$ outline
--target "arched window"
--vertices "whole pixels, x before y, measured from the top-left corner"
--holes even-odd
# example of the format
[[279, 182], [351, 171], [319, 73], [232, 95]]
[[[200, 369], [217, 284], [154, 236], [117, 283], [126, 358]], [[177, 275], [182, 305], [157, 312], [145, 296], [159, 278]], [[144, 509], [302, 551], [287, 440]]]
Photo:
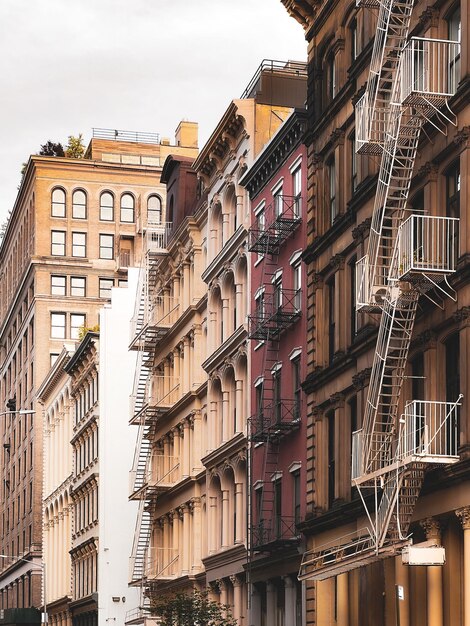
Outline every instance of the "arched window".
[[73, 192], [72, 203], [72, 217], [76, 219], [86, 219], [87, 215], [87, 198], [85, 192], [82, 190], [77, 190]]
[[153, 195], [148, 198], [147, 207], [147, 221], [149, 225], [154, 224], [160, 224], [162, 215], [162, 203], [160, 197], [156, 195]]
[[103, 192], [100, 197], [100, 220], [105, 221], [114, 221], [114, 199], [113, 195], [109, 192]]
[[51, 215], [54, 217], [66, 217], [66, 195], [64, 190], [60, 188], [57, 188], [52, 191], [51, 204]]
[[134, 198], [130, 193], [126, 193], [121, 196], [120, 217], [120, 221], [123, 222], [134, 223]]

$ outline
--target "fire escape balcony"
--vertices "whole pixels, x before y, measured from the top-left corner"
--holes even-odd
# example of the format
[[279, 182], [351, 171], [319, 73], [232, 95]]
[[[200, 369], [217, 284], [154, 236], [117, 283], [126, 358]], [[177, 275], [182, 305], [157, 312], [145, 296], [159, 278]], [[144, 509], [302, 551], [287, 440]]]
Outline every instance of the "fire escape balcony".
[[388, 272], [388, 268], [382, 265], [378, 265], [374, 266], [369, 263], [368, 255], [367, 254], [356, 262], [356, 307], [357, 311], [377, 312], [381, 311], [383, 299], [387, 290]]
[[249, 229], [249, 250], [261, 254], [278, 254], [282, 245], [294, 232], [301, 223], [302, 196], [292, 196], [280, 195], [275, 198], [274, 203], [268, 206], [263, 214], [263, 221], [254, 226]]
[[255, 312], [249, 316], [249, 338], [256, 339], [262, 341], [279, 337], [282, 333], [296, 323], [300, 316], [301, 312], [301, 290], [280, 289], [266, 298], [262, 299]]
[[437, 217], [425, 215], [411, 215], [399, 228], [399, 265], [398, 274], [401, 280], [412, 282], [422, 279], [422, 274], [439, 275], [444, 275], [455, 272], [458, 258], [458, 236], [459, 218]]
[[361, 154], [380, 155], [382, 154], [389, 109], [385, 107], [374, 106], [374, 102], [370, 102], [369, 93], [365, 92], [361, 98], [357, 101], [355, 108], [355, 112], [356, 134], [355, 138], [356, 144], [356, 152]]
[[293, 399], [286, 400], [282, 400], [263, 406], [261, 410], [250, 418], [251, 436], [251, 440], [255, 442], [263, 442], [275, 438], [279, 438], [289, 433], [300, 426], [300, 402]]
[[455, 402], [421, 401], [416, 400], [406, 404], [404, 413], [400, 419], [399, 438], [392, 440], [387, 433], [376, 433], [367, 436], [361, 429], [353, 433], [352, 444], [352, 480], [357, 484], [365, 483], [380, 475], [410, 463], [447, 464], [458, 461], [458, 422], [460, 401]]
[[160, 581], [171, 580], [177, 577], [178, 573], [178, 564], [179, 554], [176, 548], [149, 547], [147, 551], [145, 562], [145, 575], [147, 580]]
[[293, 516], [278, 515], [274, 514], [270, 519], [263, 519], [251, 527], [251, 548], [257, 551], [270, 551], [294, 544], [300, 540], [300, 533], [297, 529], [296, 520]]
[[148, 472], [147, 477], [147, 483], [149, 488], [158, 493], [162, 493], [172, 488], [180, 479], [180, 464], [178, 458], [170, 455], [154, 455], [151, 459], [151, 467]]
[[152, 376], [148, 400], [148, 406], [156, 411], [158, 417], [158, 414], [164, 413], [171, 409], [181, 397], [179, 379], [171, 375], [158, 375]]
[[168, 254], [167, 245], [169, 239], [170, 239], [172, 231], [172, 222], [167, 223], [149, 225], [145, 232], [144, 247], [144, 253], [152, 257], [164, 255]]
[[401, 58], [400, 73], [400, 96], [402, 104], [425, 110], [437, 109], [446, 103], [448, 99], [455, 93], [460, 79], [460, 43], [455, 41], [412, 37], [405, 47]]

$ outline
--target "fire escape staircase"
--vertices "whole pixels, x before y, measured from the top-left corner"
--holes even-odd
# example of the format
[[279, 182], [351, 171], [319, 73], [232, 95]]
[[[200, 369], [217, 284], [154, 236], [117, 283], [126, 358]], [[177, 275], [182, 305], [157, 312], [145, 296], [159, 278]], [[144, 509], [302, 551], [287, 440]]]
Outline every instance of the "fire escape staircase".
[[[257, 412], [249, 420], [250, 445], [249, 470], [251, 488], [250, 559], [257, 553], [273, 551], [298, 539], [294, 518], [285, 516], [276, 511], [276, 475], [279, 470], [279, 454], [283, 438], [298, 427], [300, 416], [299, 408], [294, 399], [283, 399], [275, 375], [279, 364], [279, 349], [282, 333], [292, 326], [300, 316], [300, 291], [283, 289], [275, 282], [278, 271], [278, 256], [284, 243], [295, 231], [301, 223], [301, 197], [280, 196], [266, 209], [266, 222], [249, 229], [249, 250], [263, 257], [263, 266], [261, 286], [264, 290], [261, 300], [256, 309], [249, 317], [249, 337], [259, 342], [263, 351], [261, 381], [257, 388]], [[253, 472], [261, 478], [253, 483]], [[256, 454], [257, 458], [256, 467], [253, 459]]]
[[[353, 435], [352, 482], [361, 496], [369, 523], [366, 528], [304, 553], [299, 579], [322, 580], [397, 553], [412, 542], [408, 533], [413, 512], [423, 482], [426, 466], [457, 462], [457, 414], [461, 396], [455, 403], [413, 402], [406, 405], [404, 414], [399, 416], [399, 403], [419, 297], [437, 287], [446, 296], [453, 296], [446, 277], [454, 271], [457, 254], [454, 235], [457, 225], [454, 219], [413, 214], [408, 220], [404, 219], [421, 129], [425, 122], [431, 122], [440, 131], [456, 121], [447, 103], [457, 82], [450, 74], [451, 60], [455, 58], [458, 42], [414, 38], [406, 42], [413, 2], [379, 2], [379, 20], [367, 89], [356, 109], [357, 151], [368, 154], [382, 154], [367, 253], [357, 264], [357, 310], [381, 314], [380, 324], [362, 428]], [[364, 494], [365, 489], [373, 494], [373, 508]]]

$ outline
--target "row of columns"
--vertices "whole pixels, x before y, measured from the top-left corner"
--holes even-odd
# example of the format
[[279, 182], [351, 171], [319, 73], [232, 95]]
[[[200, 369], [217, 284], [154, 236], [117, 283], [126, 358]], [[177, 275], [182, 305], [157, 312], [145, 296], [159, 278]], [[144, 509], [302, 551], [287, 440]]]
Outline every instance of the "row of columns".
[[221, 489], [220, 493], [216, 495], [210, 495], [208, 500], [209, 504], [208, 513], [208, 554], [212, 554], [216, 552], [220, 549], [226, 549], [235, 544], [240, 544], [244, 542], [245, 536], [245, 518], [244, 514], [245, 506], [244, 498], [245, 490], [245, 485], [241, 482], [234, 482], [232, 489]]
[[45, 450], [46, 458], [55, 459], [48, 468], [45, 475], [45, 489], [46, 493], [51, 493], [57, 488], [70, 473], [71, 469], [70, 458], [68, 454], [68, 446], [70, 445], [71, 433], [71, 423], [68, 404], [67, 403], [61, 411], [49, 414], [49, 427], [45, 432]]
[[207, 442], [208, 450], [213, 450], [230, 439], [237, 433], [243, 432], [245, 428], [246, 412], [246, 401], [244, 380], [241, 378], [234, 378], [230, 381], [225, 380], [224, 388], [222, 388], [222, 382], [220, 382], [220, 392], [214, 388], [212, 382], [209, 403], [209, 419], [207, 427]]
[[47, 514], [44, 528], [45, 532], [45, 562], [48, 574], [46, 581], [47, 586], [46, 590], [46, 599], [48, 603], [58, 599], [68, 594], [70, 589], [70, 563], [69, 552], [71, 544], [71, 505], [67, 504], [60, 510], [56, 511], [53, 518], [47, 520]]
[[[296, 584], [291, 576], [285, 576], [283, 579], [283, 586], [278, 585], [273, 579], [266, 582], [266, 619], [265, 623], [271, 626], [275, 626], [281, 623], [285, 626], [296, 626], [296, 608], [298, 601]], [[262, 623], [262, 611], [261, 592], [253, 585], [251, 599], [252, 604], [251, 615], [251, 624], [257, 625]], [[284, 610], [283, 621], [279, 622], [278, 617], [278, 593], [284, 592]]]
[[[210, 590], [211, 599], [231, 608], [232, 617], [235, 619], [238, 626], [244, 626], [248, 623], [246, 619], [246, 608], [247, 604], [246, 591], [246, 586], [243, 576], [234, 574], [225, 578], [219, 579], [211, 583]], [[254, 622], [259, 624], [262, 622]]]
[[175, 481], [192, 475], [200, 469], [200, 460], [203, 456], [202, 449], [202, 417], [200, 411], [194, 411], [179, 424], [172, 428], [170, 432], [161, 440], [156, 444], [155, 456], [163, 456], [163, 469], [167, 471], [171, 470], [175, 463], [179, 463], [179, 470], [174, 472]]
[[247, 287], [246, 280], [232, 284], [232, 293], [224, 297], [220, 294], [219, 296], [214, 296], [210, 301], [209, 317], [210, 351], [213, 352], [218, 349], [223, 342], [228, 339], [243, 322], [246, 314], [246, 301], [244, 297], [244, 291]]

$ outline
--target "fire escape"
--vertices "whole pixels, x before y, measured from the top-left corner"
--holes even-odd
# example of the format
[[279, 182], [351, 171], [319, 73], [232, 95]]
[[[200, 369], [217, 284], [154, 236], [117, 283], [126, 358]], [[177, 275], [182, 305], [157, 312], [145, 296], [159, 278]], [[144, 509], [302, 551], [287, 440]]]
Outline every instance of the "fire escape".
[[130, 349], [138, 351], [136, 368], [130, 406], [130, 423], [139, 426], [133, 464], [130, 474], [130, 499], [140, 501], [130, 562], [129, 582], [133, 585], [141, 585], [155, 577], [156, 569], [167, 556], [150, 547], [152, 505], [156, 496], [169, 488], [176, 482], [179, 465], [178, 460], [166, 455], [155, 455], [151, 448], [157, 420], [177, 402], [177, 385], [166, 376], [153, 375], [152, 369], [157, 346], [169, 331], [174, 322], [178, 307], [166, 292], [157, 292], [158, 268], [161, 260], [168, 254], [167, 247], [171, 224], [156, 224], [147, 226], [143, 239], [144, 246], [138, 284], [135, 311], [131, 323], [131, 338]]
[[[356, 568], [378, 559], [402, 552], [404, 561], [412, 563], [411, 552], [420, 546], [412, 546], [409, 528], [413, 512], [424, 478], [426, 468], [458, 461], [458, 413], [461, 396], [453, 402], [413, 401], [406, 404], [402, 415], [399, 411], [400, 397], [419, 297], [423, 294], [436, 303], [454, 295], [447, 277], [456, 270], [458, 219], [411, 213], [405, 220], [406, 207], [421, 130], [424, 124], [430, 124], [445, 135], [448, 124], [457, 124], [447, 100], [455, 93], [458, 81], [457, 62], [460, 52], [460, 42], [412, 37], [407, 39], [413, 4], [412, 0], [363, 0], [361, 6], [378, 9], [378, 22], [367, 86], [363, 96], [356, 106], [356, 149], [358, 153], [379, 156], [381, 160], [367, 254], [357, 262], [357, 309], [381, 315], [362, 428], [352, 435], [352, 484], [357, 487], [366, 511], [368, 523], [365, 528], [328, 544], [318, 546], [304, 554], [299, 579], [321, 580]], [[431, 548], [427, 555], [431, 564], [440, 548]]]
[[275, 479], [279, 468], [278, 460], [283, 438], [298, 427], [300, 419], [300, 401], [291, 394], [286, 395], [281, 383], [279, 363], [279, 348], [282, 335], [298, 321], [301, 310], [301, 290], [283, 288], [277, 260], [285, 241], [292, 236], [301, 223], [301, 197], [277, 196], [249, 232], [249, 251], [258, 254], [263, 266], [261, 285], [255, 297], [255, 309], [249, 317], [249, 337], [257, 342], [262, 352], [262, 363], [256, 387], [256, 412], [249, 420], [250, 452], [249, 456], [250, 508], [250, 559], [256, 552], [268, 552], [290, 543], [298, 537], [294, 518], [283, 515], [281, 509], [280, 483]]

